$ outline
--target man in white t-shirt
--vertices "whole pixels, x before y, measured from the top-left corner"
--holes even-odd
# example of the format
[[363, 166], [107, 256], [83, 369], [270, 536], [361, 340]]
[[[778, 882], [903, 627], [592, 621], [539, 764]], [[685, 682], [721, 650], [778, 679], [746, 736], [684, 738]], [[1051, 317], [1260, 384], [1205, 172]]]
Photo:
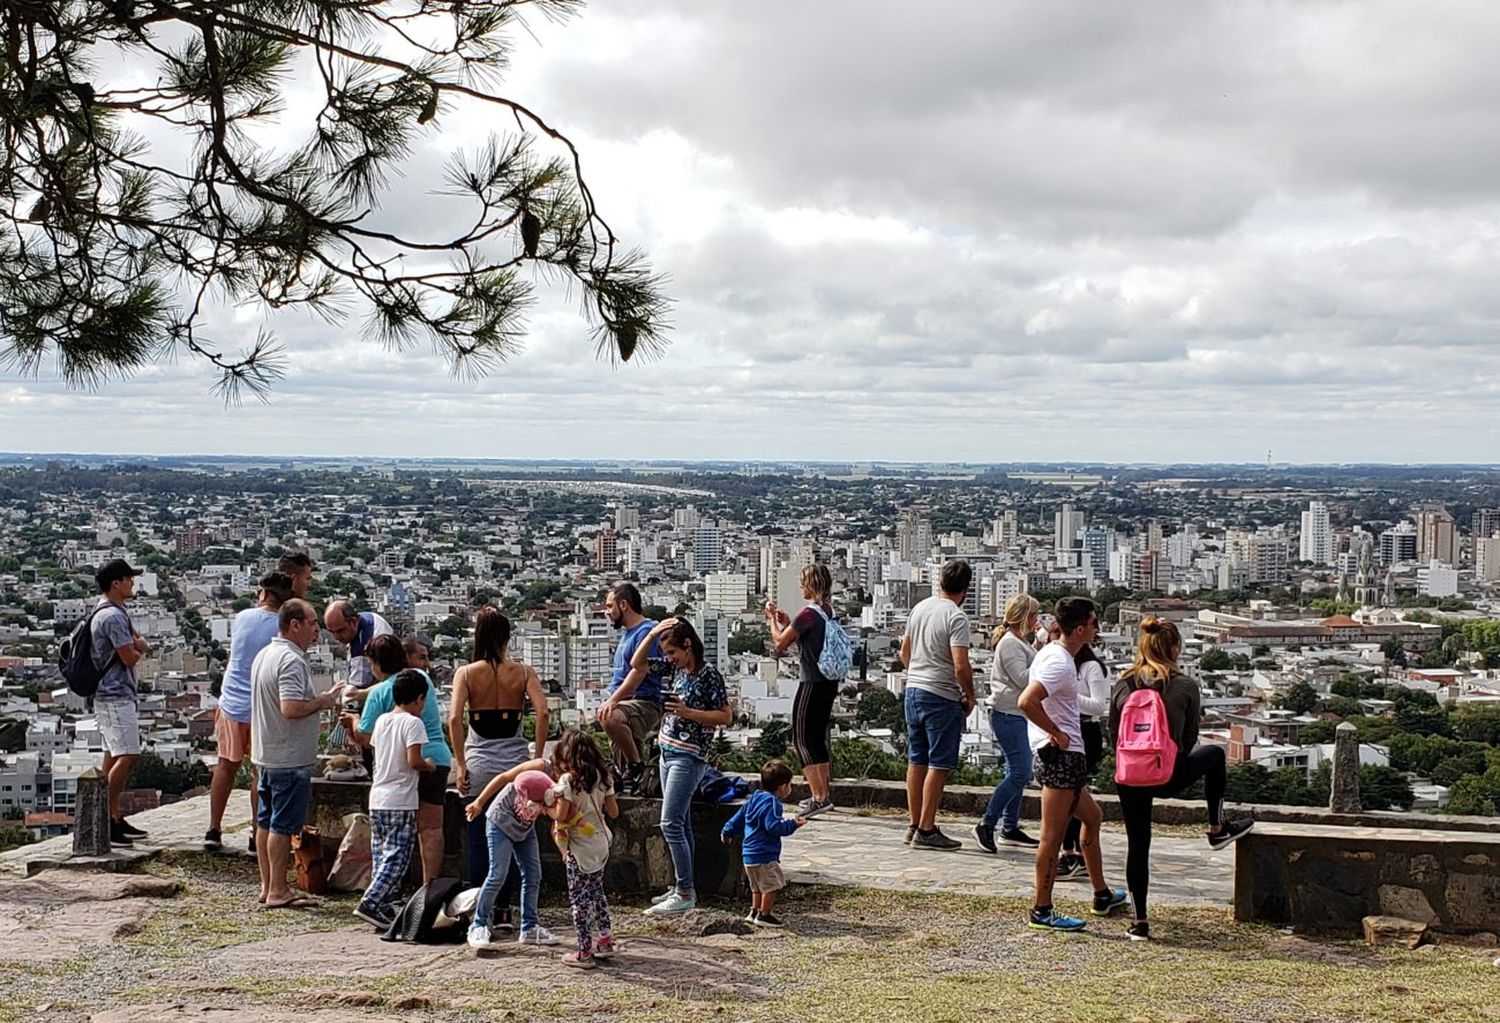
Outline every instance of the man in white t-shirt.
[[968, 563], [957, 559], [943, 566], [938, 580], [940, 592], [918, 603], [910, 613], [901, 647], [901, 659], [907, 670], [904, 697], [908, 766], [906, 775], [909, 818], [907, 842], [913, 849], [954, 850], [962, 843], [945, 835], [935, 822], [948, 776], [957, 767], [964, 724], [976, 701], [970, 656], [971, 634], [969, 619], [962, 606], [973, 577]]
[[436, 770], [436, 764], [421, 753], [429, 735], [421, 717], [429, 689], [429, 679], [419, 671], [405, 668], [392, 679], [392, 695], [396, 708], [376, 721], [371, 742], [374, 751], [375, 769], [369, 795], [372, 865], [371, 880], [353, 914], [383, 930], [389, 927], [396, 914], [395, 904], [418, 841], [419, 778], [422, 772]]
[[1030, 665], [1028, 685], [1019, 698], [1019, 708], [1029, 721], [1030, 746], [1036, 753], [1035, 777], [1042, 789], [1040, 843], [1037, 850], [1036, 897], [1028, 919], [1029, 927], [1042, 930], [1075, 931], [1085, 927], [1082, 919], [1056, 913], [1051, 903], [1058, 855], [1070, 819], [1076, 816], [1082, 823], [1082, 853], [1094, 889], [1093, 914], [1105, 917], [1128, 900], [1125, 890], [1109, 888], [1105, 880], [1098, 837], [1103, 814], [1088, 787], [1089, 778], [1083, 746], [1078, 699], [1080, 682], [1074, 659], [1082, 647], [1096, 639], [1099, 620], [1094, 603], [1085, 597], [1065, 597], [1057, 603], [1056, 616], [1062, 635], [1039, 652]]

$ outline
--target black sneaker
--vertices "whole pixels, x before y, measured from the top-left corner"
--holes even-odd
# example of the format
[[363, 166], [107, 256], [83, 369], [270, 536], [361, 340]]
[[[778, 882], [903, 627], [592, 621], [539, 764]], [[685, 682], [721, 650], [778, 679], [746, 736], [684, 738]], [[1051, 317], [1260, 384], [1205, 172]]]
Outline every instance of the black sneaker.
[[216, 852], [221, 850], [223, 845], [222, 840], [221, 829], [217, 828], [211, 828], [206, 831], [203, 842], [203, 847], [205, 851]]
[[956, 850], [962, 847], [960, 842], [945, 835], [940, 828], [934, 827], [930, 832], [917, 831], [911, 843], [913, 849], [942, 850]]
[[972, 833], [981, 849], [988, 853], [997, 853], [998, 851], [995, 841], [995, 831], [994, 827], [981, 822], [972, 828]]
[[1095, 916], [1108, 916], [1116, 909], [1123, 906], [1130, 900], [1126, 891], [1122, 889], [1115, 889], [1095, 893], [1093, 900], [1092, 911]]
[[129, 822], [128, 818], [122, 817], [118, 821], [124, 834], [128, 836], [132, 839], [139, 839], [148, 837], [148, 833], [145, 831], [136, 827]]
[[1127, 937], [1132, 941], [1150, 941], [1149, 924], [1145, 921], [1136, 921], [1131, 924], [1127, 930]]
[[1081, 856], [1066, 854], [1059, 858], [1056, 876], [1056, 880], [1074, 880], [1081, 879], [1087, 876], [1086, 864]]
[[369, 923], [379, 930], [388, 930], [394, 919], [394, 915], [388, 908], [374, 906], [365, 902], [361, 901], [353, 911], [353, 915]]
[[1209, 834], [1206, 838], [1211, 849], [1216, 850], [1223, 849], [1236, 841], [1252, 830], [1254, 825], [1253, 819], [1246, 819], [1238, 821], [1225, 822], [1219, 832]]
[[111, 821], [110, 826], [110, 842], [112, 846], [124, 847], [128, 848], [133, 846], [133, 839], [127, 834], [126, 834], [120, 821]]
[[1001, 832], [1000, 843], [1004, 845], [1034, 849], [1040, 845], [1039, 841], [1031, 837], [1020, 827], [1012, 829], [1007, 829]]
[[625, 790], [629, 795], [642, 796], [642, 781], [647, 765], [643, 762], [634, 762], [629, 765], [625, 772], [624, 783]]
[[754, 925], [758, 927], [777, 929], [784, 928], [786, 925], [784, 920], [772, 913], [762, 911], [755, 914]]

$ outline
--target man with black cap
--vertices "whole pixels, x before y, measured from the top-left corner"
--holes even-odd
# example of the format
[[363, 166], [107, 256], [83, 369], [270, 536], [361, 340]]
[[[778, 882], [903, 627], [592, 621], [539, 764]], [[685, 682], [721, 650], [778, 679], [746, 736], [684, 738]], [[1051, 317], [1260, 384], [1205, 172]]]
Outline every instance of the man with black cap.
[[107, 780], [111, 844], [128, 845], [147, 834], [129, 823], [120, 812], [120, 799], [141, 751], [137, 706], [137, 682], [135, 666], [148, 649], [146, 641], [136, 633], [124, 605], [134, 594], [135, 578], [143, 573], [121, 559], [111, 560], [100, 568], [95, 578], [102, 597], [90, 624], [92, 653], [96, 666], [103, 670], [94, 699], [94, 712], [105, 750], [103, 770]]

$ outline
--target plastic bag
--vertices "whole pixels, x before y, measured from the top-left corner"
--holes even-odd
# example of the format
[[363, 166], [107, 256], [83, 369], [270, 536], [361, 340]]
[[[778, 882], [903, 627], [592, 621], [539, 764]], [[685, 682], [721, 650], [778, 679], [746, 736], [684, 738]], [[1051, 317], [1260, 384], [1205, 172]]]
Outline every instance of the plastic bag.
[[372, 864], [370, 818], [364, 813], [350, 813], [343, 818], [346, 831], [328, 878], [328, 885], [336, 891], [349, 892], [361, 892], [368, 887], [371, 878]]

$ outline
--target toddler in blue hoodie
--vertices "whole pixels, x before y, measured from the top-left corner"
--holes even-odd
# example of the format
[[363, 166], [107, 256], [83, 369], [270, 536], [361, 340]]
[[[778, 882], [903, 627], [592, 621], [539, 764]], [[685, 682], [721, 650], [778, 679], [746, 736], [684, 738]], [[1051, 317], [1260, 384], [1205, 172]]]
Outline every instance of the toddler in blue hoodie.
[[756, 926], [776, 928], [784, 927], [784, 921], [772, 912], [777, 892], [786, 886], [785, 878], [780, 864], [781, 838], [793, 833], [808, 822], [804, 817], [785, 818], [781, 801], [790, 796], [792, 772], [783, 761], [772, 759], [761, 768], [761, 786], [723, 828], [721, 839], [727, 845], [737, 836], [742, 842], [742, 856], [752, 895], [752, 908], [745, 920]]

